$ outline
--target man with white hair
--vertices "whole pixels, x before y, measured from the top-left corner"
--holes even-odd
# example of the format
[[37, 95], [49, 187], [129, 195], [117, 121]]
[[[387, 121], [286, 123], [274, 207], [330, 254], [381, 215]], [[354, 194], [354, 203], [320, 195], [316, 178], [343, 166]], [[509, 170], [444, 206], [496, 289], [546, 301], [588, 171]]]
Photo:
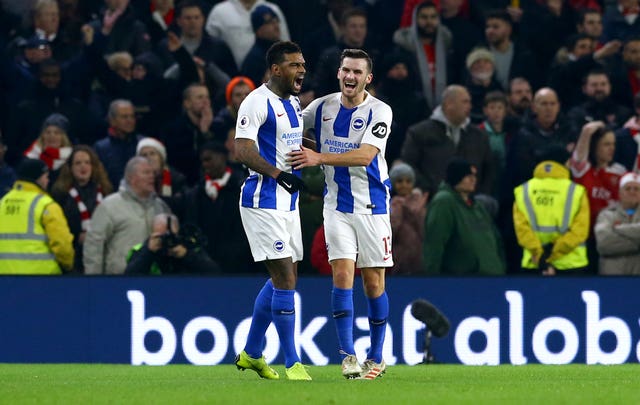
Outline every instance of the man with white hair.
[[613, 205], [603, 210], [598, 216], [595, 228], [595, 234], [598, 252], [600, 253], [599, 274], [604, 275], [640, 275], [640, 209], [640, 174], [629, 172], [620, 179], [619, 192], [619, 201]]
[[95, 210], [85, 239], [83, 254], [83, 262], [86, 274], [123, 274], [126, 266], [126, 260], [127, 254], [132, 247], [150, 236], [155, 215], [170, 212], [169, 208], [155, 193], [153, 168], [146, 158], [137, 156], [129, 160], [125, 168], [125, 173], [118, 192], [108, 196]]

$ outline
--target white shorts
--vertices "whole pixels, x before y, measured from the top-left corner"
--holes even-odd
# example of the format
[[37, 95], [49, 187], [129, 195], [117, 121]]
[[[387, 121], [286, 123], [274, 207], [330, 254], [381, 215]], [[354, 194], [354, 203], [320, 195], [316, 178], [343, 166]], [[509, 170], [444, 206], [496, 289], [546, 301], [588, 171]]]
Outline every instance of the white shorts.
[[324, 220], [324, 229], [329, 261], [337, 259], [349, 259], [354, 260], [358, 268], [377, 268], [393, 266], [391, 246], [391, 226], [388, 214], [371, 215], [367, 214], [348, 214], [333, 210], [323, 210]]
[[301, 261], [303, 257], [303, 249], [299, 211], [283, 211], [272, 209], [249, 208], [240, 206], [240, 212], [243, 226], [248, 239], [253, 258], [257, 262], [291, 257], [293, 262]]

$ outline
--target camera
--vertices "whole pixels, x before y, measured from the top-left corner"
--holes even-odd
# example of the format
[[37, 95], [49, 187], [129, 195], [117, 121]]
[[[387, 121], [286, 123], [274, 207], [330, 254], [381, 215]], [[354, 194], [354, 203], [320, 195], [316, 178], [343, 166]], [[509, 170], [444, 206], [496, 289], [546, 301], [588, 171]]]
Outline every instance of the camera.
[[172, 218], [169, 215], [167, 218], [167, 231], [161, 236], [162, 248], [162, 252], [164, 253], [178, 245], [183, 244], [181, 236], [173, 231], [171, 223]]
[[168, 251], [176, 246], [180, 245], [184, 246], [187, 250], [194, 250], [206, 245], [206, 240], [197, 227], [187, 224], [181, 228], [179, 233], [174, 232], [171, 225], [172, 218], [168, 215], [167, 220], [167, 230], [161, 237], [162, 246], [161, 251], [165, 255]]

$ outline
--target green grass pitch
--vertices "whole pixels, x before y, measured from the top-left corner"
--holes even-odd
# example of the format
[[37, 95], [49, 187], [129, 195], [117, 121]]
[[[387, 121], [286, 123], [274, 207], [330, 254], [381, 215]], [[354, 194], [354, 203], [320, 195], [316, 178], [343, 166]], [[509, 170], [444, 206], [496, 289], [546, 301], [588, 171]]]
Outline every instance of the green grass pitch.
[[[128, 404], [232, 404], [237, 405], [302, 404], [479, 404], [640, 404], [640, 366], [636, 364], [613, 366], [594, 366], [580, 365], [552, 366], [538, 365], [516, 366], [505, 365], [492, 367], [481, 366], [443, 365], [390, 366], [383, 377], [374, 381], [345, 380], [341, 377], [339, 366], [309, 367], [313, 381], [262, 380], [252, 371], [240, 371], [231, 365], [205, 366], [173, 365], [161, 367], [117, 365], [61, 364], [0, 364], [0, 404]], [[283, 378], [284, 366], [273, 366]]]

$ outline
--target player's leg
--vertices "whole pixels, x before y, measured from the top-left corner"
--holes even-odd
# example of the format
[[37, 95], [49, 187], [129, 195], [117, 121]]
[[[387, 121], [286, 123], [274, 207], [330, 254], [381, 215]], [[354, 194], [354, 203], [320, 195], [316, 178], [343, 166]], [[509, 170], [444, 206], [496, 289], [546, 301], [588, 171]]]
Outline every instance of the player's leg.
[[353, 301], [353, 287], [355, 268], [355, 259], [357, 255], [357, 247], [355, 235], [346, 215], [335, 211], [324, 210], [325, 226], [325, 237], [327, 242], [329, 259], [332, 267], [333, 281], [333, 286], [331, 298], [332, 306], [332, 313], [339, 345], [339, 352], [343, 356], [342, 369], [343, 376], [350, 378], [359, 376], [361, 368], [355, 355], [353, 339], [354, 308]]
[[384, 373], [386, 366], [382, 357], [382, 353], [389, 311], [389, 303], [385, 288], [385, 267], [394, 265], [391, 256], [391, 230], [388, 215], [354, 215], [354, 225], [357, 229], [359, 253], [357, 264], [361, 271], [364, 292], [367, 299], [371, 343], [363, 369], [362, 378], [373, 379]]

